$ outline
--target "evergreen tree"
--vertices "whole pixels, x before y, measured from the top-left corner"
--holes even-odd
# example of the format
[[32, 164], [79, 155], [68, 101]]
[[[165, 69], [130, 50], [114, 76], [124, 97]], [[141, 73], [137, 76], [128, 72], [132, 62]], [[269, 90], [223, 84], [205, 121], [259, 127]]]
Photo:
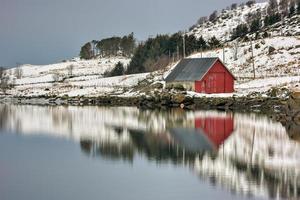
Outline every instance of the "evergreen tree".
[[214, 36], [208, 41], [208, 43], [210, 47], [210, 48], [214, 48], [221, 47], [222, 46], [219, 40]]
[[269, 15], [275, 14], [273, 13], [278, 11], [278, 4], [277, 0], [269, 0], [269, 5], [267, 11]]
[[[164, 68], [170, 61], [171, 59], [180, 58], [183, 54], [183, 34], [179, 32], [170, 36], [168, 35], [158, 35], [154, 38], [150, 38], [136, 48], [131, 61], [128, 66], [126, 72], [127, 74], [138, 73], [156, 70]], [[199, 51], [200, 49], [204, 49], [208, 48], [206, 41], [201, 36], [198, 40], [194, 35], [185, 35], [185, 45], [186, 55], [189, 55], [195, 51]], [[221, 46], [221, 43], [214, 36], [209, 42], [209, 47], [213, 48]]]
[[124, 56], [130, 56], [132, 55], [135, 48], [135, 43], [134, 34], [132, 33], [127, 36], [124, 36], [121, 40], [120, 46]]
[[198, 39], [197, 43], [199, 44], [197, 44], [200, 50], [204, 50], [208, 48], [207, 43], [203, 38], [202, 36]]
[[232, 34], [232, 35], [231, 39], [233, 40], [239, 37], [244, 37], [249, 31], [248, 26], [245, 24], [241, 24], [237, 26], [234, 30]]
[[276, 13], [269, 16], [266, 16], [264, 20], [265, 27], [266, 26], [271, 25], [276, 23], [280, 21], [281, 19], [281, 15], [278, 13]]
[[217, 19], [218, 13], [216, 10], [209, 16], [209, 21], [213, 22]]
[[93, 57], [92, 46], [90, 42], [87, 43], [83, 46], [81, 47], [80, 56], [81, 59], [91, 59]]
[[250, 26], [250, 32], [254, 32], [259, 31], [261, 27], [261, 23], [260, 18], [257, 18], [253, 20]]
[[231, 10], [235, 10], [237, 7], [237, 3], [233, 3], [231, 6]]
[[296, 11], [295, 6], [295, 1], [293, 0], [290, 1], [289, 13], [289, 17], [290, 17], [295, 14]]
[[255, 4], [255, 0], [250, 0], [246, 2], [246, 4], [249, 8], [250, 7]]
[[122, 63], [120, 62], [118, 62], [115, 66], [113, 70], [110, 72], [110, 76], [118, 76], [123, 75], [125, 70], [124, 71], [124, 67]]
[[144, 64], [146, 60], [146, 51], [145, 44], [139, 44], [135, 52], [134, 56], [133, 56], [127, 69], [126, 74], [132, 74], [136, 73], [145, 72], [145, 69]]

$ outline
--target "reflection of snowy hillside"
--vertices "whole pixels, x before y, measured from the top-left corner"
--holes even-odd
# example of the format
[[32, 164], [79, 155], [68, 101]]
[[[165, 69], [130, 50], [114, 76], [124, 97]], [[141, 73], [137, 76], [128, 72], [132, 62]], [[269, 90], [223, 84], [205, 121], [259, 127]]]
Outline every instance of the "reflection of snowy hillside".
[[207, 155], [201, 160], [196, 159], [195, 164], [195, 171], [205, 178], [214, 177], [216, 182], [240, 193], [269, 197], [296, 197], [299, 195], [300, 181], [300, 144], [289, 139], [283, 127], [278, 123], [274, 123], [267, 118], [254, 115], [247, 115], [235, 114], [235, 123], [236, 131], [223, 145], [219, 150], [218, 156], [213, 159]]
[[[113, 159], [134, 159], [134, 155], [141, 154], [152, 160], [169, 160], [175, 163], [186, 163], [200, 176], [212, 180], [216, 183], [239, 193], [268, 197], [285, 196], [299, 196], [300, 180], [300, 144], [290, 139], [281, 124], [273, 122], [266, 117], [253, 114], [232, 114], [213, 111], [206, 111], [186, 112], [182, 110], [160, 111], [141, 111], [135, 108], [117, 107], [113, 108], [97, 107], [48, 107], [26, 106], [0, 105], [1, 118], [0, 123], [0, 129], [27, 135], [46, 135], [52, 137], [60, 137], [70, 139], [80, 143], [82, 150], [88, 154], [97, 155]], [[212, 126], [206, 130], [216, 130], [220, 127], [215, 127], [218, 121], [233, 119], [234, 125], [233, 131], [218, 148], [217, 152], [209, 153], [201, 152], [197, 153], [193, 152], [176, 142], [169, 130], [173, 128], [178, 128], [192, 130], [199, 127], [199, 122], [210, 120], [206, 125]], [[201, 130], [194, 133], [201, 134]]]

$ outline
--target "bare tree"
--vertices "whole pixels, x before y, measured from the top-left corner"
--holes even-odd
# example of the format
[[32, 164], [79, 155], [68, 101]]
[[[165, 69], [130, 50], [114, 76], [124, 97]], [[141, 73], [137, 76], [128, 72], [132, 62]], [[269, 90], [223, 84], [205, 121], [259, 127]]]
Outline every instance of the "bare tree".
[[17, 67], [14, 72], [15, 77], [18, 79], [22, 78], [23, 74], [23, 70], [19, 67]]
[[233, 53], [233, 57], [235, 61], [238, 59], [238, 51], [239, 45], [237, 40], [234, 44]]
[[59, 73], [55, 72], [52, 76], [54, 82], [58, 82], [60, 79]]
[[6, 94], [6, 92], [9, 88], [9, 78], [7, 77], [2, 77], [0, 81], [1, 81], [0, 84], [0, 88], [3, 94]]
[[1, 80], [4, 74], [4, 68], [2, 67], [0, 67], [0, 80]]
[[68, 76], [71, 77], [73, 76], [74, 65], [72, 64], [67, 67], [68, 72]]

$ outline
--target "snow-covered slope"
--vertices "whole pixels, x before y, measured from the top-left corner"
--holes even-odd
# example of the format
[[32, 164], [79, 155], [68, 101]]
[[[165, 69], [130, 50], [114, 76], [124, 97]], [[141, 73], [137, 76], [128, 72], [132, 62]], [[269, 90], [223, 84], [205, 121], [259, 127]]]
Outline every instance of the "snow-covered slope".
[[[296, 75], [300, 75], [300, 37], [294, 36], [288, 37], [271, 37], [269, 38], [256, 40], [252, 42], [254, 61], [256, 76], [262, 78], [267, 77]], [[201, 54], [204, 57], [219, 57], [227, 66], [233, 73], [237, 78], [242, 78], [253, 77], [252, 53], [251, 42], [237, 43], [239, 44], [232, 43], [228, 43], [224, 49], [225, 53], [225, 57], [223, 57], [223, 49], [216, 49], [208, 51], [201, 53], [197, 53], [190, 57], [201, 57]]]
[[64, 95], [66, 94], [70, 96], [87, 95], [95, 95], [113, 91], [121, 91], [125, 88], [130, 87], [138, 83], [139, 80], [145, 79], [148, 73], [105, 78], [103, 76], [104, 72], [112, 70], [119, 61], [125, 66], [130, 62], [130, 58], [118, 57], [114, 57], [110, 58], [100, 58], [89, 60], [82, 60], [78, 59], [54, 64], [44, 65], [23, 65], [18, 68], [23, 73], [18, 79], [15, 74], [17, 68], [7, 69], [5, 73], [9, 74], [11, 80], [14, 84], [15, 87], [12, 89], [11, 93], [15, 95], [27, 96], [50, 95]]
[[240, 24], [245, 23], [248, 15], [250, 14], [248, 13], [253, 13], [258, 11], [265, 12], [266, 9], [268, 5], [268, 3], [257, 3], [250, 7], [246, 6], [240, 6], [233, 10], [224, 10], [218, 17], [215, 22], [212, 22], [208, 21], [201, 25], [198, 25], [191, 30], [188, 34], [191, 34], [196, 36], [197, 38], [202, 36], [205, 40], [207, 40], [214, 36], [219, 40], [224, 41], [228, 41], [234, 28], [235, 28]]
[[[299, 87], [300, 79], [300, 37], [298, 36], [283, 37], [282, 36], [256, 40], [252, 42], [254, 59], [252, 63], [252, 53], [251, 42], [235, 43], [227, 43], [227, 47], [224, 48], [224, 55], [223, 53], [223, 49], [215, 49], [200, 53], [196, 53], [190, 56], [191, 58], [204, 57], [219, 57], [237, 78], [235, 88], [238, 93], [247, 93], [257, 91], [266, 91], [273, 87], [279, 87], [286, 86], [289, 88]], [[254, 78], [253, 67], [254, 63], [256, 80], [251, 80]]]
[[[198, 24], [187, 33], [189, 35], [193, 35], [197, 38], [202, 37], [206, 40], [208, 40], [214, 36], [219, 40], [225, 42], [231, 40], [231, 35], [234, 29], [240, 24], [249, 23], [249, 19], [250, 19], [257, 15], [257, 13], [260, 13], [262, 22], [263, 24], [263, 18], [267, 12], [268, 2], [262, 3], [256, 3], [249, 7], [248, 5], [239, 6], [235, 9], [231, 10], [223, 10], [219, 15], [215, 21], [213, 22], [208, 21], [202, 24]], [[300, 26], [299, 24], [300, 20], [300, 16], [297, 15], [291, 18], [285, 18], [283, 24], [280, 22], [268, 27], [262, 28], [261, 31], [262, 32], [266, 31], [273, 36], [279, 36], [280, 34], [287, 35], [300, 35]]]

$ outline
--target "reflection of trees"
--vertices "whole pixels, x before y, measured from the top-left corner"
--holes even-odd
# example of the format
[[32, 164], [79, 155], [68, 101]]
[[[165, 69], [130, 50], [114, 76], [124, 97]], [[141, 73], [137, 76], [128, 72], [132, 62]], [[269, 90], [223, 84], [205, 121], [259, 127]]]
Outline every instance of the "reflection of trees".
[[4, 104], [3, 104], [1, 105], [0, 106], [0, 129], [4, 129], [9, 119], [9, 106]]
[[86, 155], [93, 156], [100, 156], [103, 158], [105, 158], [113, 160], [122, 160], [133, 161], [134, 154], [134, 150], [132, 146], [128, 144], [125, 144], [121, 145], [116, 143], [114, 144], [104, 143], [106, 142], [100, 143], [96, 143], [91, 140], [87, 139], [81, 139], [80, 142], [81, 149]]
[[[252, 196], [260, 192], [269, 197], [274, 198], [278, 196], [282, 198], [299, 197], [300, 195], [300, 189], [299, 182], [293, 185], [282, 179], [277, 179], [274, 175], [258, 166], [248, 163], [240, 162], [237, 160], [224, 158], [222, 154], [222, 150], [218, 151], [221, 153], [207, 152], [189, 152], [175, 144], [173, 140], [167, 137], [167, 133], [153, 133], [135, 129], [136, 130], [127, 130], [130, 137], [130, 142], [123, 144], [116, 142], [97, 142], [90, 140], [86, 140], [82, 139], [80, 143], [82, 151], [91, 156], [99, 156], [106, 159], [117, 160], [124, 160], [132, 162], [135, 154], [143, 155], [149, 160], [159, 163], [165, 163], [170, 162], [176, 165], [184, 164], [193, 168], [196, 167], [195, 171], [203, 178], [207, 178], [213, 185], [220, 184], [226, 187], [234, 192], [241, 193]], [[122, 128], [118, 127], [113, 129], [118, 132], [120, 138], [125, 131]], [[225, 171], [229, 170], [230, 176], [227, 176]], [[213, 169], [215, 168], [219, 168], [219, 173]], [[198, 161], [198, 167], [194, 166]], [[208, 158], [211, 162], [206, 162]]]
[[[181, 148], [177, 145], [163, 138], [164, 134], [156, 134], [146, 133], [140, 130], [128, 130], [130, 137], [131, 143], [126, 144], [122, 144], [105, 142], [94, 142], [91, 140], [82, 139], [80, 142], [82, 151], [88, 155], [95, 156], [100, 156], [106, 158], [113, 159], [111, 160], [119, 159], [132, 161], [135, 153], [141, 154], [146, 156], [150, 160], [154, 160], [158, 162], [163, 162], [170, 161], [175, 164], [190, 162], [193, 162], [196, 156], [201, 154], [204, 152], [194, 153], [188, 152]], [[124, 131], [119, 129], [118, 133], [120, 134]]]

